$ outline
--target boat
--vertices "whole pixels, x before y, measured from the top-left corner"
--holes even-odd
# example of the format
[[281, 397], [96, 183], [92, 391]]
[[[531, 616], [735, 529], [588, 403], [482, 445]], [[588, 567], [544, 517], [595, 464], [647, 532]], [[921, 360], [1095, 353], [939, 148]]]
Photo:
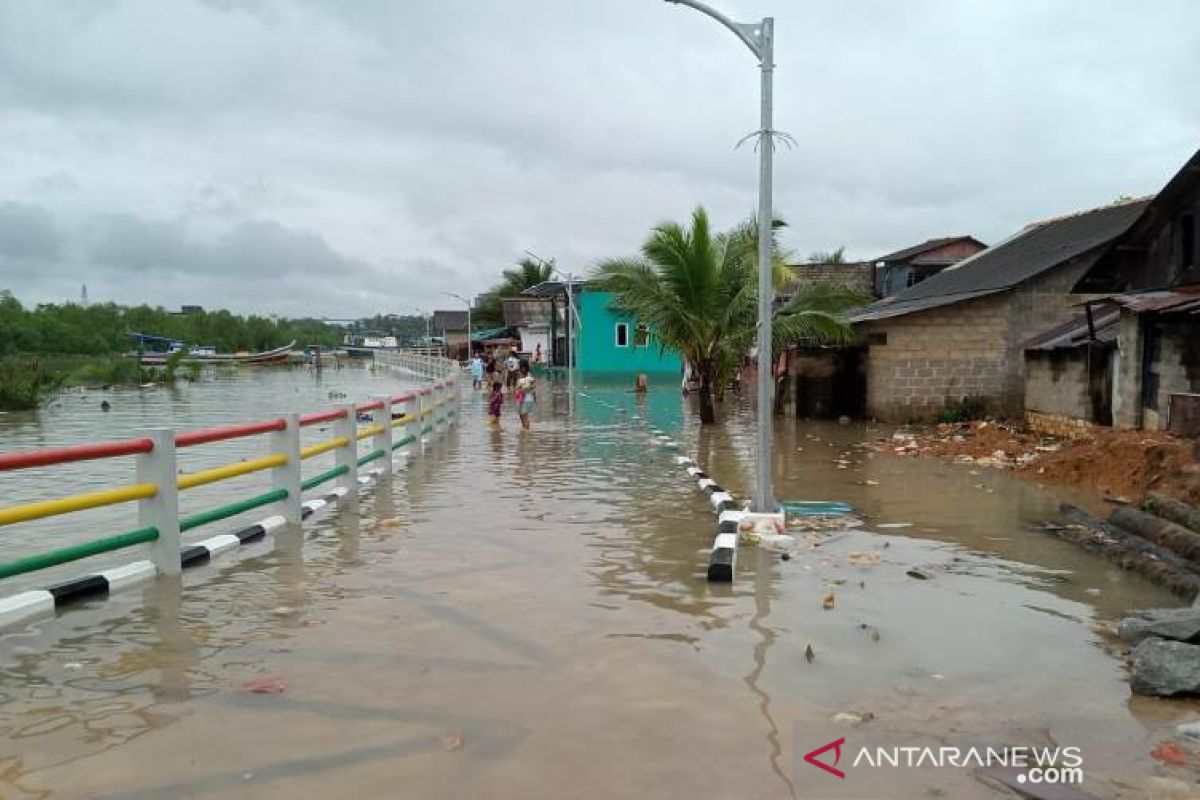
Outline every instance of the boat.
[[375, 352], [395, 352], [398, 348], [398, 341], [395, 336], [387, 333], [369, 331], [361, 334], [346, 333], [343, 339], [343, 346], [348, 356], [352, 358], [371, 358]]
[[[197, 346], [189, 348], [184, 360], [194, 362], [257, 365], [270, 365], [286, 363], [295, 345], [295, 340], [287, 344], [270, 350], [253, 353], [220, 354], [212, 346]], [[160, 346], [167, 344], [166, 349], [157, 351], [143, 350], [137, 353], [140, 363], [148, 366], [165, 365], [166, 361], [184, 348], [184, 342], [151, 335], [134, 333], [130, 334], [143, 346], [149, 344]]]

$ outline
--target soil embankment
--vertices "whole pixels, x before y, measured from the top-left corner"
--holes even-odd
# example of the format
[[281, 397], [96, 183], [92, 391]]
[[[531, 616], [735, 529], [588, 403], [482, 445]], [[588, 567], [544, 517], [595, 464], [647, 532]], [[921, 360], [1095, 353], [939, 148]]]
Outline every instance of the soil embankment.
[[1020, 477], [1040, 484], [1067, 486], [1095, 493], [1107, 499], [1139, 504], [1150, 491], [1200, 505], [1200, 443], [1165, 433], [1100, 429], [1088, 438], [1062, 440], [1033, 433], [1016, 424], [991, 421], [940, 424], [921, 428], [903, 428], [889, 439], [876, 441], [875, 449], [903, 456], [932, 456], [970, 465], [1007, 469]]

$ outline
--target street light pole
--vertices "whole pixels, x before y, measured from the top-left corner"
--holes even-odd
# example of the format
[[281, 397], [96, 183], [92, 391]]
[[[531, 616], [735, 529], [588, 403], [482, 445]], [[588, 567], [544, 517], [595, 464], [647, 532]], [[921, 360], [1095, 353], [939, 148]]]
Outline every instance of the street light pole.
[[773, 260], [772, 256], [773, 92], [773, 59], [774, 19], [766, 16], [760, 23], [737, 23], [698, 0], [664, 0], [669, 3], [688, 6], [716, 20], [736, 35], [759, 60], [761, 75], [760, 129], [758, 133], [760, 157], [758, 225], [758, 271], [756, 483], [752, 509], [759, 512], [774, 512], [777, 507], [772, 486], [774, 364], [772, 345]]
[[458, 294], [449, 292], [445, 292], [445, 294], [461, 301], [466, 306], [467, 314], [467, 360], [470, 360], [472, 352], [472, 345], [471, 332], [472, 328], [471, 313], [471, 303], [465, 298]]
[[[577, 322], [573, 297], [573, 283], [576, 276], [572, 273], [564, 273], [556, 268], [553, 261], [548, 261], [525, 249], [525, 253], [547, 267], [566, 281], [567, 307], [565, 313], [567, 326], [568, 409], [573, 409], [575, 381], [574, 339], [575, 329]], [[554, 342], [550, 342], [553, 349]]]
[[426, 329], [426, 340], [425, 344], [428, 348], [431, 344], [431, 328], [432, 314], [427, 312], [423, 309], [416, 307], [409, 307], [410, 310], [417, 311], [424, 320]]

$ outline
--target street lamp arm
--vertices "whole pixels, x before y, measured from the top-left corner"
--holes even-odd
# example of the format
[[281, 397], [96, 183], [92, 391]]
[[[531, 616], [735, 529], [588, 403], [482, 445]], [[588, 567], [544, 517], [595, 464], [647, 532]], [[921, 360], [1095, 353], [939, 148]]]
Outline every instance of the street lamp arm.
[[714, 19], [734, 33], [751, 51], [761, 63], [764, 59], [763, 34], [763, 27], [761, 23], [749, 24], [737, 23], [715, 9], [698, 0], [663, 0], [669, 3], [688, 6]]

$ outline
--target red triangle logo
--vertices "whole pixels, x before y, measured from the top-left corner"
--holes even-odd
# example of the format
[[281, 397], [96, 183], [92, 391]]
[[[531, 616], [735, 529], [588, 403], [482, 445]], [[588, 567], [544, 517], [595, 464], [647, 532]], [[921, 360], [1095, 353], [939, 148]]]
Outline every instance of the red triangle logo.
[[[804, 761], [810, 764], [828, 772], [841, 779], [846, 777], [844, 772], [836, 768], [836, 764], [840, 761], [841, 753], [841, 747], [845, 741], [845, 737], [842, 737], [804, 755]], [[830, 750], [833, 750], [835, 754], [834, 760], [832, 765], [819, 760], [817, 757]]]

